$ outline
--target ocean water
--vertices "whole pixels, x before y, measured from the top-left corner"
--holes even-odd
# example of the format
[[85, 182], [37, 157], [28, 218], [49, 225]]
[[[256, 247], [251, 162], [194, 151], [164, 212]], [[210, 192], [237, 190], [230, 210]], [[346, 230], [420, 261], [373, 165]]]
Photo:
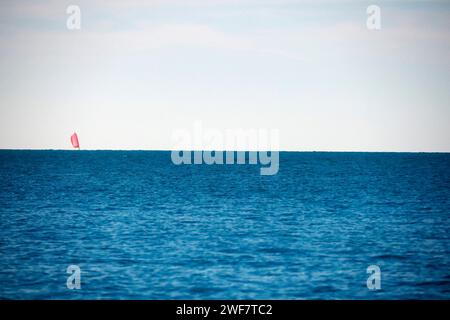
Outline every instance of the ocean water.
[[[170, 159], [170, 152], [118, 151], [7, 151], [0, 151], [0, 298], [7, 299], [450, 299], [450, 154], [374, 153], [280, 153], [280, 172], [273, 176], [260, 176], [260, 165], [173, 165]], [[381, 271], [381, 290], [369, 290], [366, 286], [368, 265], [378, 265]], [[67, 289], [68, 265], [78, 265], [81, 270], [81, 289]]]

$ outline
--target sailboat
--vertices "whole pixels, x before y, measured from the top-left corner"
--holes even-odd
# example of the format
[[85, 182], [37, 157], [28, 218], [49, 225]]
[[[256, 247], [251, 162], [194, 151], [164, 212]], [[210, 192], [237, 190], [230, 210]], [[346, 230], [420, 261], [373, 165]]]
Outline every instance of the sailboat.
[[71, 136], [71, 142], [73, 147], [78, 149], [79, 151], [80, 149], [79, 142], [77, 134], [74, 132]]

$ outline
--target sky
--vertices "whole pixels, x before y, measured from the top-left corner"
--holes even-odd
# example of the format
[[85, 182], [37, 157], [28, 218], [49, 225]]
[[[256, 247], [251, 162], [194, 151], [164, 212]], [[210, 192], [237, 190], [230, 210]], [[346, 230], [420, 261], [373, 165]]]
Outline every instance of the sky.
[[[82, 149], [114, 149], [169, 150], [174, 148], [173, 133], [181, 129], [192, 130], [195, 123], [218, 130], [258, 128], [278, 130], [280, 150], [315, 151], [363, 151], [450, 152], [450, 1], [422, 1], [238, 0], [155, 0], [151, 1], [49, 0], [44, 1], [2, 0], [0, 7], [0, 149], [70, 149], [70, 134], [77, 131]], [[366, 25], [368, 16], [366, 9], [373, 3], [381, 8], [381, 30], [369, 30]], [[67, 29], [68, 5], [78, 5], [81, 13], [81, 29]]]

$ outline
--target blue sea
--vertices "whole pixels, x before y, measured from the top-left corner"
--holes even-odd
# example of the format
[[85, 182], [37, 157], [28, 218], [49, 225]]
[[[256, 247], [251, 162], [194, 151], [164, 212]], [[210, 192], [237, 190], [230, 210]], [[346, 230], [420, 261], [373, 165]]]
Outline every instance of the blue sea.
[[[2, 150], [0, 157], [0, 298], [5, 299], [450, 299], [450, 154], [414, 153], [313, 153], [281, 152], [279, 174], [262, 177], [259, 165], [173, 165], [168, 151], [14, 151]], [[67, 289], [68, 265], [78, 265], [81, 271], [81, 289]], [[368, 290], [369, 265], [380, 267], [380, 290]]]

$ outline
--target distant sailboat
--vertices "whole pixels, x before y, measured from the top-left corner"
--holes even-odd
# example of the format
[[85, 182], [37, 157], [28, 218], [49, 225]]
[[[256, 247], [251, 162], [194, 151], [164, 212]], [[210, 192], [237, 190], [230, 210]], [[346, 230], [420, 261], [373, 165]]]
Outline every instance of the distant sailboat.
[[77, 134], [75, 133], [74, 132], [71, 136], [71, 142], [73, 147], [79, 149], [80, 149], [78, 138]]

